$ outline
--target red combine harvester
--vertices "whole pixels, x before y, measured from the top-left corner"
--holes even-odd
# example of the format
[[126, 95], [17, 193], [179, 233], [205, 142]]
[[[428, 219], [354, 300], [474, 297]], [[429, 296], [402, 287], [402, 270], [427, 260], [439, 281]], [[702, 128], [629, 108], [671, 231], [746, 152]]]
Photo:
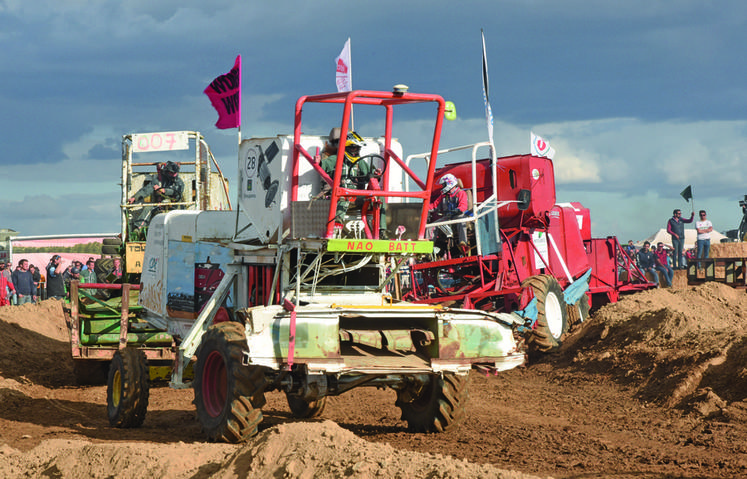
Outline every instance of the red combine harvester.
[[[579, 203], [556, 204], [556, 198], [553, 163], [549, 158], [525, 155], [497, 158], [477, 159], [478, 149], [486, 147], [491, 151], [489, 142], [439, 151], [439, 157], [460, 150], [472, 149], [472, 160], [448, 165], [436, 171], [435, 184], [446, 174], [453, 174], [469, 196], [470, 210], [462, 217], [431, 219], [429, 225], [441, 254], [430, 261], [412, 263], [403, 280], [403, 299], [422, 303], [443, 303], [465, 308], [504, 312], [521, 311], [531, 324], [525, 332], [529, 346], [535, 350], [548, 351], [559, 347], [564, 335], [574, 323], [585, 320], [591, 307], [617, 301], [621, 293], [640, 291], [654, 286], [621, 247], [616, 237], [591, 238], [590, 211]], [[451, 228], [461, 223], [467, 224], [470, 252], [465, 256], [456, 246]], [[428, 157], [424, 154], [408, 157], [407, 162]]]

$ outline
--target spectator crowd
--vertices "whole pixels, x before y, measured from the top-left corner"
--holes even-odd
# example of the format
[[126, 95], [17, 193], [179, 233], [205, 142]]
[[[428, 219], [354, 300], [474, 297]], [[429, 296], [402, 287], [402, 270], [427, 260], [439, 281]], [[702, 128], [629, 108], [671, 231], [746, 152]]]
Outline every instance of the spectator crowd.
[[694, 222], [694, 210], [688, 219], [682, 219], [682, 210], [674, 209], [672, 217], [667, 222], [667, 231], [672, 239], [672, 247], [665, 246], [662, 242], [658, 242], [653, 249], [649, 241], [645, 241], [639, 250], [631, 239], [622, 247], [632, 263], [637, 265], [644, 273], [650, 273], [653, 282], [660, 286], [660, 272], [665, 287], [671, 287], [674, 271], [680, 269], [686, 269], [687, 264], [696, 260], [708, 258], [710, 253], [710, 241], [713, 228], [705, 210], [699, 210], [699, 219], [695, 224], [697, 235], [695, 247], [684, 250], [685, 229], [684, 224]]
[[63, 299], [68, 298], [71, 281], [78, 280], [83, 284], [96, 282], [96, 276], [94, 271], [95, 261], [94, 257], [89, 257], [85, 264], [80, 261], [73, 261], [65, 265], [60, 255], [53, 255], [45, 268], [41, 269], [26, 259], [19, 260], [14, 270], [10, 262], [0, 262], [0, 306], [11, 305], [22, 305], [28, 303], [35, 303], [43, 299], [50, 298]]

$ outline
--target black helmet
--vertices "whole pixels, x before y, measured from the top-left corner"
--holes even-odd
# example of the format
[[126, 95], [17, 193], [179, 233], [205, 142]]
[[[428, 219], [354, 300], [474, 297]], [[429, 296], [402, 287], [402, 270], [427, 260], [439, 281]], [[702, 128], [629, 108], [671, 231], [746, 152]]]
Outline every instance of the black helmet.
[[157, 168], [159, 173], [165, 174], [169, 176], [177, 176], [180, 170], [179, 164], [172, 161], [168, 161], [164, 163], [159, 163]]

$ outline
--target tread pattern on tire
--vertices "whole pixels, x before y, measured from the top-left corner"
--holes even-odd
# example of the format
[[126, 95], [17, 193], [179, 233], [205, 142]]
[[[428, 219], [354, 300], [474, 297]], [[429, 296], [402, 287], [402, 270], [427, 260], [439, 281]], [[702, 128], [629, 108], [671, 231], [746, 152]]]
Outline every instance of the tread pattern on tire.
[[[562, 343], [563, 336], [568, 332], [569, 328], [567, 309], [563, 303], [563, 298], [562, 291], [556, 279], [550, 275], [543, 274], [530, 277], [522, 282], [522, 287], [531, 287], [537, 300], [537, 306], [538, 316], [536, 325], [530, 334], [527, 343], [530, 348], [542, 352], [548, 352], [559, 348]], [[547, 294], [553, 292], [561, 303], [561, 313], [563, 317], [562, 330], [560, 338], [554, 338], [551, 333], [545, 314], [546, 307], [545, 303]]]
[[569, 329], [577, 324], [580, 324], [588, 319], [590, 308], [588, 299], [586, 295], [584, 295], [573, 305], [566, 305], [567, 313], [567, 322]]
[[465, 407], [469, 397], [469, 375], [462, 376], [451, 373], [446, 373], [442, 376], [432, 376], [430, 380], [423, 388], [419, 396], [411, 400], [404, 400], [405, 395], [410, 395], [410, 391], [398, 391], [396, 405], [402, 412], [401, 418], [408, 422], [408, 431], [425, 433], [436, 432], [447, 432], [454, 429], [464, 418], [466, 414]]
[[[115, 427], [124, 428], [140, 427], [145, 419], [149, 398], [149, 374], [147, 360], [143, 352], [134, 348], [124, 348], [115, 353], [111, 363], [108, 379], [107, 396], [107, 408], [110, 424]], [[113, 378], [118, 368], [120, 373], [120, 399], [118, 407], [113, 404], [112, 389]]]
[[[264, 373], [260, 367], [245, 366], [241, 364], [242, 353], [246, 348], [244, 328], [239, 322], [221, 322], [210, 327], [203, 337], [197, 352], [197, 360], [193, 385], [195, 397], [194, 402], [197, 408], [197, 414], [204, 432], [210, 440], [234, 443], [242, 442], [257, 434], [259, 425], [263, 418], [261, 408], [265, 403], [264, 389], [266, 380]], [[218, 417], [211, 416], [206, 410], [202, 389], [205, 361], [208, 355], [214, 351], [220, 352], [226, 365], [227, 397], [221, 413]]]

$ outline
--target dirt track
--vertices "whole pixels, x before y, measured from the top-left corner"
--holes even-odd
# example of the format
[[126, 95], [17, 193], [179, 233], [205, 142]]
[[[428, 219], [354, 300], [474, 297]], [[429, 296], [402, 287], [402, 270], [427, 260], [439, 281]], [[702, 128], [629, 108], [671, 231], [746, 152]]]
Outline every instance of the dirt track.
[[456, 432], [448, 434], [408, 434], [399, 416], [392, 390], [359, 389], [330, 400], [321, 421], [292, 423], [283, 395], [269, 393], [261, 435], [246, 445], [205, 444], [195, 417], [191, 391], [154, 387], [144, 427], [124, 431], [107, 426], [105, 387], [74, 387], [65, 327], [57, 303], [0, 308], [0, 473], [4, 477], [269, 477], [512, 477], [505, 469], [541, 476], [638, 478], [669, 477], [744, 477], [747, 467], [747, 294], [712, 282], [694, 289], [645, 291], [603, 308], [569, 338], [560, 353], [536, 359], [528, 366], [491, 377], [472, 375], [467, 419]]

